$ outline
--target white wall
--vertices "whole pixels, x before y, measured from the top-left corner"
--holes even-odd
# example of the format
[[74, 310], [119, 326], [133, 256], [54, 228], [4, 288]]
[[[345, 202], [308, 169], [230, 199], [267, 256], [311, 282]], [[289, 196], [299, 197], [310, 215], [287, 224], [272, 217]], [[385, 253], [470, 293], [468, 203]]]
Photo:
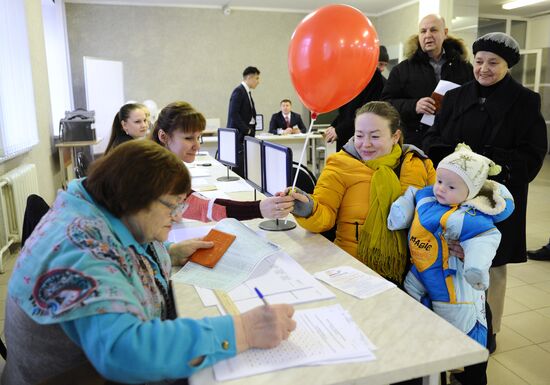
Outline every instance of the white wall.
[[371, 19], [378, 33], [381, 44], [386, 46], [390, 55], [390, 58], [397, 58], [396, 52], [399, 51], [400, 44], [404, 44], [408, 40], [410, 36], [418, 33], [418, 19], [419, 7], [417, 2], [407, 7], [402, 8], [393, 12]]
[[550, 47], [550, 15], [543, 15], [545, 16], [536, 17], [528, 20], [527, 29], [527, 41], [526, 48], [529, 49], [539, 48]]
[[232, 91], [242, 80], [243, 69], [252, 64], [261, 70], [260, 84], [253, 93], [257, 112], [265, 115], [268, 124], [271, 114], [279, 110], [279, 101], [284, 98], [290, 98], [296, 111], [305, 114], [291, 83], [287, 65], [287, 53], [291, 34], [306, 14], [276, 12], [234, 11], [227, 17], [218, 9], [199, 9], [176, 7], [154, 7], [78, 4], [68, 3], [66, 9], [75, 102], [76, 107], [85, 105], [83, 84], [82, 57], [87, 56], [122, 61], [124, 66], [125, 98], [140, 101], [151, 98], [161, 107], [176, 100], [188, 101], [209, 118], [220, 118], [222, 126], [226, 123], [229, 98]]

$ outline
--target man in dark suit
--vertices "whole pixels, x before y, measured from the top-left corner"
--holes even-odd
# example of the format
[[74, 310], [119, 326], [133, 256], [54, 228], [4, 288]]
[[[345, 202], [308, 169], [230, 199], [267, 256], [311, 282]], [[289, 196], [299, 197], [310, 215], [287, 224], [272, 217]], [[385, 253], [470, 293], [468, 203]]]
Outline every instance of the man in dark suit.
[[[280, 103], [281, 111], [278, 112], [272, 115], [270, 123], [269, 132], [273, 134], [291, 134], [304, 133], [307, 131], [306, 127], [303, 122], [300, 114], [291, 111], [292, 106], [292, 102], [288, 99], [283, 99]], [[282, 131], [278, 131], [279, 128]]]
[[238, 147], [237, 162], [238, 166], [233, 171], [244, 178], [244, 136], [255, 136], [256, 112], [254, 102], [250, 91], [256, 88], [260, 80], [260, 72], [256, 67], [248, 66], [243, 72], [243, 80], [240, 85], [235, 88], [232, 93], [230, 99], [229, 104], [227, 124], [228, 128], [234, 128], [238, 129]]

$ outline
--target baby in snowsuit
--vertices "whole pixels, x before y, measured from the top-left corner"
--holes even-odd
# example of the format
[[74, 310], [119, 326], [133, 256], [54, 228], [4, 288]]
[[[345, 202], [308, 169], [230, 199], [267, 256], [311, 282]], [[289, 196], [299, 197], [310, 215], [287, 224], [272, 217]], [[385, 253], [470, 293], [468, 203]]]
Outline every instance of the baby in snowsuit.
[[[416, 299], [432, 309], [438, 314], [484, 346], [487, 341], [487, 322], [485, 314], [485, 291], [489, 285], [489, 270], [502, 236], [494, 224], [506, 219], [514, 209], [513, 199], [506, 187], [486, 177], [500, 173], [500, 167], [484, 156], [474, 153], [466, 144], [459, 144], [453, 153], [442, 160], [437, 167], [436, 184], [420, 189], [410, 188], [392, 204], [388, 220], [388, 229], [395, 230], [410, 227], [408, 239], [413, 265], [406, 277], [404, 284], [406, 291]], [[458, 240], [464, 251], [464, 261], [449, 253], [447, 240]]]

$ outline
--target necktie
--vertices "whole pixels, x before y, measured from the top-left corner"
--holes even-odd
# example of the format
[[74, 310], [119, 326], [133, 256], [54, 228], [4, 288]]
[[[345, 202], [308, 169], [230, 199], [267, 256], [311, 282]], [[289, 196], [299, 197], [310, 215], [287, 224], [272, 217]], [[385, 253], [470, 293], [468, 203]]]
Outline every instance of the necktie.
[[252, 112], [252, 116], [250, 122], [250, 124], [255, 125], [256, 123], [256, 112], [253, 99], [252, 98], [251, 91], [249, 91], [249, 99], [251, 106]]
[[250, 90], [249, 93], [249, 98], [251, 106], [253, 111], [255, 111], [254, 100], [253, 102], [252, 96]]
[[285, 116], [286, 128], [290, 127], [290, 121], [288, 116]]

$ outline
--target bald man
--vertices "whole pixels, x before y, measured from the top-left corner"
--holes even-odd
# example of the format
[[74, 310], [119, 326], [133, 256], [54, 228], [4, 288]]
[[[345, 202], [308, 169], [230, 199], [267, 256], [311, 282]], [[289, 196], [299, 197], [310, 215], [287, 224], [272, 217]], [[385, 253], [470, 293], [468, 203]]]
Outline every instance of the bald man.
[[473, 79], [473, 69], [468, 60], [468, 53], [463, 41], [448, 35], [448, 30], [445, 25], [445, 20], [439, 15], [431, 14], [426, 16], [420, 21], [418, 34], [411, 37], [406, 44], [405, 49], [406, 59], [393, 68], [382, 92], [381, 99], [388, 101], [400, 112], [405, 143], [409, 143], [421, 148], [423, 136], [429, 127], [419, 122], [424, 113], [435, 114], [435, 101], [430, 97], [440, 79], [451, 81], [461, 85]]

